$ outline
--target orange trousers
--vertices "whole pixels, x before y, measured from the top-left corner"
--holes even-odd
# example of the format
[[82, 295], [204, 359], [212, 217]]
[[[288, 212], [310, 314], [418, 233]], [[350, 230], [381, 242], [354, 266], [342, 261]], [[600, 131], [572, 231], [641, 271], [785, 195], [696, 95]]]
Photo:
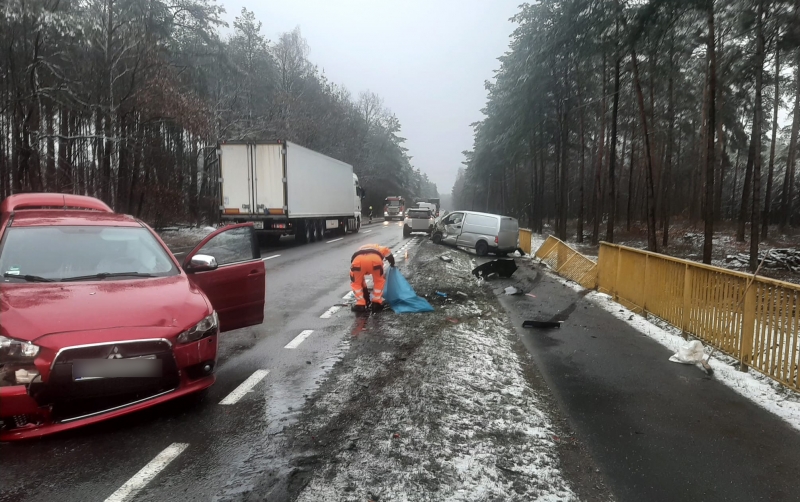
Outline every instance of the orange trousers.
[[373, 279], [372, 303], [383, 304], [383, 291], [385, 283], [383, 264], [383, 259], [376, 254], [369, 253], [356, 256], [353, 260], [351, 264], [350, 274], [351, 286], [356, 298], [356, 305], [361, 306], [366, 306], [369, 299], [364, 296], [369, 294], [365, 279], [365, 275], [371, 275]]

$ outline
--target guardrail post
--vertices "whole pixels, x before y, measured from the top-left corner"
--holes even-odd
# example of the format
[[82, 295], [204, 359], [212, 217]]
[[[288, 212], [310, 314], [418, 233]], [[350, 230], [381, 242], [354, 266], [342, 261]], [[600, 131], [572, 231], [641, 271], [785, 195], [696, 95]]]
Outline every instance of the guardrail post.
[[688, 339], [688, 335], [689, 331], [691, 314], [691, 293], [693, 285], [693, 274], [692, 269], [687, 263], [685, 267], [682, 314], [681, 319], [681, 327], [683, 339]]
[[755, 326], [756, 294], [757, 285], [752, 283], [745, 293], [743, 316], [740, 347], [740, 371], [747, 372], [753, 357], [753, 342]]
[[621, 266], [621, 247], [616, 247], [617, 254], [616, 267], [613, 295], [614, 300], [617, 301], [619, 297], [618, 291], [619, 277]]
[[648, 286], [648, 277], [649, 269], [648, 271], [649, 261], [649, 254], [645, 254], [644, 280], [643, 281], [642, 306], [642, 313], [643, 317], [647, 318], [647, 308]]

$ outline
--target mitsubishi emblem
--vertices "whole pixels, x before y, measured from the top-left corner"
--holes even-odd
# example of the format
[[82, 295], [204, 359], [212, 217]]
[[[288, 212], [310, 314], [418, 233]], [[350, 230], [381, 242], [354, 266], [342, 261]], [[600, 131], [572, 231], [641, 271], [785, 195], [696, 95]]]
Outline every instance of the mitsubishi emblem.
[[120, 353], [119, 355], [119, 350], [117, 346], [114, 346], [111, 352], [108, 356], [107, 359], [122, 359], [123, 357]]

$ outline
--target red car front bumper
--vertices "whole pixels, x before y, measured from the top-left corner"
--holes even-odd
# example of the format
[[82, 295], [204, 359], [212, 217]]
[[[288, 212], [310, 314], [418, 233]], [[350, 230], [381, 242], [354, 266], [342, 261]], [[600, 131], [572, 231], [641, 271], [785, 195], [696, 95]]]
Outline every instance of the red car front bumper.
[[0, 387], [0, 417], [6, 424], [5, 428], [0, 429], [0, 441], [10, 441], [34, 438], [72, 429], [117, 417], [151, 407], [161, 403], [203, 390], [211, 386], [215, 380], [215, 374], [200, 374], [191, 370], [210, 361], [212, 368], [216, 365], [217, 343], [217, 335], [188, 344], [174, 347], [172, 353], [179, 376], [178, 384], [173, 388], [129, 402], [117, 403], [81, 416], [60, 420], [54, 418], [50, 404], [37, 402], [29, 393], [26, 385], [17, 385]]

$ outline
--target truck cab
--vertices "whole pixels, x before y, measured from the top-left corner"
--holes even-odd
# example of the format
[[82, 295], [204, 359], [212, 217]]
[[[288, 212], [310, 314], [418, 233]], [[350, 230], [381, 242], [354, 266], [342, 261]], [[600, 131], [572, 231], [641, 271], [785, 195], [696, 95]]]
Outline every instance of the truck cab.
[[401, 221], [404, 219], [405, 211], [405, 200], [400, 196], [390, 196], [385, 198], [384, 213], [384, 217], [385, 221], [390, 221], [396, 219]]

